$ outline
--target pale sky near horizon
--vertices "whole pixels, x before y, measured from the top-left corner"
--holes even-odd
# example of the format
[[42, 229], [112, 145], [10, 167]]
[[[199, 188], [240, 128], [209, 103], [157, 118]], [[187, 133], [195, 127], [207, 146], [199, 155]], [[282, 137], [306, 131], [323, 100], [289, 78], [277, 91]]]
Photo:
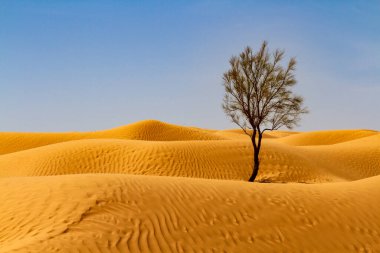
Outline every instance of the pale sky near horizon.
[[219, 129], [235, 127], [224, 114], [221, 108], [223, 94], [222, 75], [228, 68], [228, 60], [233, 55], [237, 55], [247, 44], [257, 50], [263, 40], [268, 40], [270, 49], [285, 48], [287, 56], [295, 56], [298, 62], [296, 74], [298, 81], [295, 91], [305, 97], [305, 104], [311, 112], [303, 118], [296, 130], [343, 129], [363, 128], [380, 130], [380, 1], [183, 1], [91, 1], [87, 0], [47, 1], [1, 0], [0, 5], [0, 131], [81, 131], [106, 129], [146, 119], [155, 119], [176, 124]]

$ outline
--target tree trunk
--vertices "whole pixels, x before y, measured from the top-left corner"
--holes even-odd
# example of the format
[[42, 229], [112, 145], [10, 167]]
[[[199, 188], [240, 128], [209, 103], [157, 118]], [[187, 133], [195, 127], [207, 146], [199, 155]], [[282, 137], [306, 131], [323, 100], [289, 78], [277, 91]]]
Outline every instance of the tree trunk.
[[259, 163], [260, 165], [259, 158], [259, 151], [258, 149], [254, 149], [254, 156], [253, 171], [251, 177], [249, 178], [249, 182], [254, 182], [254, 181], [256, 178], [258, 174], [259, 168]]
[[[259, 155], [261, 147], [261, 143], [263, 135], [259, 128], [258, 131], [254, 130], [251, 140], [253, 147], [254, 154], [253, 165], [253, 171], [251, 177], [249, 178], [249, 182], [254, 182], [258, 174], [260, 162], [259, 157]], [[256, 133], [258, 133], [258, 141], [256, 144]]]

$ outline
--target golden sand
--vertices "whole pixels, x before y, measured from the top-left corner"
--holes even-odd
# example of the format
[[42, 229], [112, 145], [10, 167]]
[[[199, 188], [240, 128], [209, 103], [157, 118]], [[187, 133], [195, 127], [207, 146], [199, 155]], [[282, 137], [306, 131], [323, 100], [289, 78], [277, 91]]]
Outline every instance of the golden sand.
[[157, 121], [144, 121], [110, 130], [82, 133], [0, 133], [0, 252], [228, 252], [380, 252], [380, 132], [366, 130], [349, 130], [306, 132], [302, 133], [283, 131], [267, 132], [265, 136], [261, 156], [262, 164], [257, 181], [272, 183], [246, 183], [251, 172], [252, 150], [248, 137], [238, 130], [212, 130], [172, 125]]

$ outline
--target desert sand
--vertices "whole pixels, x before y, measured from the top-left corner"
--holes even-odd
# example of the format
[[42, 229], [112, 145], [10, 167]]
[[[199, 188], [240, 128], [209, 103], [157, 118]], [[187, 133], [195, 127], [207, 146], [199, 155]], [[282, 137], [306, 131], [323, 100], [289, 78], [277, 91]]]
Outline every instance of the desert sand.
[[265, 133], [261, 157], [262, 165], [256, 183], [246, 182], [251, 172], [252, 150], [249, 138], [240, 130], [215, 130], [178, 126], [153, 120], [148, 120], [113, 129], [93, 132], [51, 133], [24, 133], [8, 132], [0, 133], [0, 253], [11, 252], [236, 252], [380, 252], [380, 133], [372, 130], [340, 130], [305, 132], [275, 131]]

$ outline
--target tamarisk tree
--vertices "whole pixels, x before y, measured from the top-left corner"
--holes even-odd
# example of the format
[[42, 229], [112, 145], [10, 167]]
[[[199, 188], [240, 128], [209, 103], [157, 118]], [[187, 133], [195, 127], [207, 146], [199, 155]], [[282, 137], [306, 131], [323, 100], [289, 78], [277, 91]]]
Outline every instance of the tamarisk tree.
[[223, 83], [225, 90], [225, 94], [222, 106], [227, 116], [236, 124], [250, 137], [253, 147], [253, 170], [249, 179], [250, 183], [254, 181], [258, 173], [260, 164], [259, 154], [261, 149], [263, 135], [266, 130], [276, 130], [282, 127], [290, 129], [297, 125], [301, 114], [307, 113], [307, 109], [303, 105], [303, 97], [293, 94], [292, 87], [297, 83], [294, 75], [296, 63], [295, 58], [291, 58], [285, 66], [280, 65], [284, 55], [284, 51], [278, 49], [271, 53], [269, 51], [265, 40], [258, 52], [253, 52], [250, 47], [246, 47], [244, 51], [238, 56], [231, 57], [230, 62], [230, 68], [223, 76]]

